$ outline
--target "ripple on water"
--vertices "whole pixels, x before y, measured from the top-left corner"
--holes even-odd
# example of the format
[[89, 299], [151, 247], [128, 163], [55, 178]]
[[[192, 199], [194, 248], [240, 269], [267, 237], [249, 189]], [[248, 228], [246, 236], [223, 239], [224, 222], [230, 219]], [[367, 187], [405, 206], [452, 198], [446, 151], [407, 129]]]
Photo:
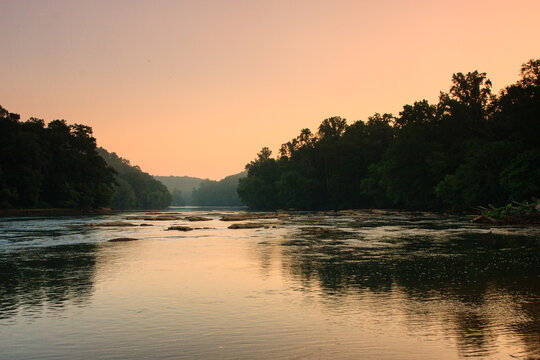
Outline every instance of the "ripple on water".
[[[133, 212], [101, 216], [8, 219], [0, 221], [0, 329], [11, 335], [0, 337], [0, 345], [7, 358], [109, 357], [124, 358], [389, 358], [503, 358], [539, 356], [540, 252], [538, 228], [480, 226], [458, 217], [445, 218], [435, 215], [386, 213], [357, 215], [344, 213], [294, 214], [288, 219], [259, 220], [277, 227], [266, 229], [229, 230], [219, 217], [238, 213], [233, 209], [179, 209], [172, 210], [179, 217], [190, 215], [210, 217], [203, 227], [184, 234], [164, 230], [173, 225], [198, 226], [184, 220], [158, 221], [133, 220], [135, 227], [117, 228], [90, 227], [85, 224], [125, 220]], [[330, 230], [322, 233], [304, 233], [303, 227], [324, 227]], [[107, 243], [112, 238], [139, 238], [132, 243]]]

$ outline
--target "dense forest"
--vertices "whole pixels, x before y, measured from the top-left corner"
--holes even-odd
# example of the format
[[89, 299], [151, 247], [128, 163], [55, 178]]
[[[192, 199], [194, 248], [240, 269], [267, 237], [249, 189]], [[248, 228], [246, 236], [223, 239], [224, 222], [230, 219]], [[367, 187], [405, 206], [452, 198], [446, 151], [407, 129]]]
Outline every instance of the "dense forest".
[[172, 195], [173, 196], [172, 205], [178, 206], [189, 205], [193, 205], [192, 198], [192, 193], [194, 189], [196, 189], [203, 180], [203, 179], [195, 177], [183, 176], [154, 176], [154, 178], [164, 184]]
[[237, 189], [239, 180], [247, 175], [245, 171], [240, 173], [228, 176], [218, 181], [185, 176], [153, 176], [158, 180], [164, 184], [172, 194], [172, 205], [177, 206], [191, 205], [200, 206], [238, 206], [243, 205], [238, 195]]
[[114, 189], [114, 193], [112, 197], [111, 206], [115, 209], [162, 209], [166, 208], [171, 204], [172, 196], [166, 187], [160, 182], [147, 173], [143, 172], [138, 166], [132, 166], [128, 160], [120, 157], [115, 153], [110, 153], [102, 148], [98, 148], [98, 153], [116, 173], [115, 179], [116, 183]]
[[201, 181], [198, 188], [194, 189], [192, 195], [192, 200], [194, 205], [203, 206], [238, 206], [243, 205], [238, 195], [237, 188], [240, 179], [246, 176], [245, 172], [229, 176], [219, 181], [209, 180], [208, 179]]
[[131, 166], [128, 161], [97, 147], [90, 127], [80, 124], [68, 125], [65, 120], [55, 120], [47, 124], [41, 119], [31, 118], [23, 122], [18, 114], [10, 113], [0, 105], [0, 209], [21, 208], [91, 208], [112, 207], [116, 209], [154, 209], [167, 207], [171, 201], [171, 195], [163, 185], [137, 167]]
[[272, 158], [269, 148], [263, 148], [255, 160], [246, 165], [248, 176], [239, 182], [238, 192], [242, 200], [253, 209], [334, 209], [374, 207], [412, 209], [440, 209], [463, 210], [479, 205], [502, 205], [511, 200], [527, 200], [540, 195], [540, 60], [531, 60], [522, 66], [520, 80], [497, 93], [492, 94], [492, 85], [486, 74], [477, 71], [453, 74], [450, 92], [441, 92], [436, 105], [423, 100], [404, 106], [399, 116], [375, 114], [366, 121], [357, 121], [349, 125], [342, 117], [334, 117], [323, 120], [315, 134], [304, 128], [297, 137], [282, 145], [277, 158]]
[[47, 124], [42, 119], [32, 118], [22, 122], [18, 114], [10, 113], [0, 105], [0, 208], [96, 208], [108, 205], [114, 192], [114, 171], [108, 167], [103, 159], [96, 151], [96, 142], [90, 127], [78, 124], [69, 125], [63, 120], [55, 120]]

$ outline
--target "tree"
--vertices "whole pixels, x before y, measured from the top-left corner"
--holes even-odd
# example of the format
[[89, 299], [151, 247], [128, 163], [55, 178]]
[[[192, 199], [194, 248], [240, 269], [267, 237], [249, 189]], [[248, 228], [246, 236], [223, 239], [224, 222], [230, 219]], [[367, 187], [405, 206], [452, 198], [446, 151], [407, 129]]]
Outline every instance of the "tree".
[[0, 183], [0, 204], [4, 207], [96, 207], [107, 206], [111, 199], [114, 184], [113, 171], [109, 168], [97, 153], [91, 127], [79, 124], [69, 125], [63, 120], [55, 120], [46, 125], [42, 119], [32, 117], [25, 122], [21, 122], [19, 115], [11, 113], [0, 106], [0, 172], [2, 176]]
[[538, 137], [540, 133], [540, 60], [531, 60], [521, 67], [521, 79], [515, 84], [508, 86], [498, 95], [491, 94], [492, 83], [483, 72], [456, 73], [452, 76], [450, 91], [441, 93], [437, 105], [422, 100], [404, 106], [398, 117], [387, 114], [374, 114], [367, 122], [357, 121], [350, 125], [342, 118], [337, 116], [322, 120], [315, 137], [308, 128], [302, 130], [299, 135], [281, 146], [278, 161], [270, 158], [271, 152], [265, 147], [247, 167], [248, 175], [240, 184], [238, 190], [243, 201], [252, 208], [335, 209], [376, 206], [416, 209], [450, 209], [459, 210], [486, 203], [503, 204], [508, 201], [538, 196], [540, 160]]

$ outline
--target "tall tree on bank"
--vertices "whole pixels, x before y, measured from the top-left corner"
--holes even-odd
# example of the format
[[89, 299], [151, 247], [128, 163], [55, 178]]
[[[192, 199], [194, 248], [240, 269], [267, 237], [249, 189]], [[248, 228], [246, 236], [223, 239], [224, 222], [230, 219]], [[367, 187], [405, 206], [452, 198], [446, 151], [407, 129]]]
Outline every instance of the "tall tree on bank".
[[441, 93], [438, 104], [430, 104], [425, 99], [405, 106], [398, 116], [376, 114], [366, 122], [358, 121], [348, 126], [345, 119], [334, 117], [323, 120], [315, 136], [309, 129], [303, 129], [299, 136], [282, 145], [278, 159], [271, 158], [269, 149], [265, 148], [257, 155], [257, 159], [246, 166], [248, 177], [240, 181], [238, 192], [242, 200], [252, 208], [269, 209], [332, 209], [374, 207], [391, 207], [409, 209], [450, 209], [459, 210], [490, 203], [503, 204], [511, 200], [521, 200], [540, 196], [540, 149], [538, 138], [540, 131], [540, 60], [531, 60], [522, 66], [520, 81], [502, 90], [499, 95], [492, 94], [490, 81], [485, 73], [475, 72], [453, 74], [450, 92]]
[[111, 205], [114, 209], [163, 209], [168, 207], [172, 201], [172, 196], [166, 187], [147, 173], [143, 172], [138, 166], [132, 166], [128, 160], [120, 157], [115, 153], [110, 153], [102, 148], [98, 149], [99, 154], [116, 173], [116, 181], [117, 183]]
[[0, 105], [0, 208], [83, 208], [88, 207], [95, 208], [108, 206], [113, 193], [114, 173], [96, 151], [96, 142], [90, 127], [78, 124], [69, 125], [63, 120], [55, 120], [46, 125], [42, 119], [31, 118], [24, 122], [20, 121], [20, 116], [9, 112]]

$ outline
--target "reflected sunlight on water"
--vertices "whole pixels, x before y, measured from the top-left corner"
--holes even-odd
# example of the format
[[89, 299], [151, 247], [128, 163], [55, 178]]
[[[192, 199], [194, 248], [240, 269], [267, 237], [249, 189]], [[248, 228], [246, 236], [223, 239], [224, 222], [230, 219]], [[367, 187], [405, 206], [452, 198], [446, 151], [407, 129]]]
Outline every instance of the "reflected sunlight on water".
[[[206, 222], [126, 220], [126, 213], [103, 216], [40, 218], [7, 218], [0, 220], [0, 348], [5, 359], [101, 358], [106, 359], [143, 358], [287, 358], [454, 359], [458, 358], [521, 359], [540, 357], [540, 230], [532, 228], [488, 228], [469, 224], [466, 219], [425, 217], [408, 214], [347, 215], [329, 214], [296, 214], [290, 218], [256, 220], [276, 227], [239, 230], [226, 229], [232, 223], [219, 221], [222, 214], [233, 214], [235, 209], [176, 208], [170, 211], [213, 218]], [[110, 221], [128, 221], [138, 226], [117, 228], [89, 227], [84, 224]], [[165, 231], [171, 224], [205, 228], [187, 232]], [[321, 226], [335, 230], [320, 234], [301, 230], [307, 226]], [[129, 236], [140, 241], [112, 243], [107, 240]]]

